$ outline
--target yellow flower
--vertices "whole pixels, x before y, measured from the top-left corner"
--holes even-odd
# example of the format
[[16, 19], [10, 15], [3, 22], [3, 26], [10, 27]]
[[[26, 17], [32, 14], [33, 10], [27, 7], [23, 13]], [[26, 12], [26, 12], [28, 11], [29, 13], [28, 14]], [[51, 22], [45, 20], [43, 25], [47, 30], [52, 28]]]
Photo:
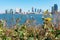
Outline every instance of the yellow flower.
[[50, 21], [53, 19], [51, 18], [45, 18], [45, 20]]

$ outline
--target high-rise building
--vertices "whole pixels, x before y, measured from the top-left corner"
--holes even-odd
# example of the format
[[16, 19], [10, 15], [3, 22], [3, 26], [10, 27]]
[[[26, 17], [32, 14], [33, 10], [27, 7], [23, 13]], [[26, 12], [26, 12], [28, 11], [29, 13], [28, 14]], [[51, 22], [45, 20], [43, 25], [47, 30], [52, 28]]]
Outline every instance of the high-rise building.
[[51, 10], [51, 14], [55, 13], [54, 12], [54, 7], [52, 6]]
[[58, 8], [57, 4], [54, 4], [53, 8], [52, 6], [53, 18], [53, 24], [56, 26], [58, 26], [58, 22], [60, 19], [58, 21], [58, 15], [60, 14], [57, 14], [58, 10]]
[[19, 13], [22, 13], [22, 9], [19, 9]]
[[39, 13], [43, 11], [41, 9], [37, 9], [37, 13]]
[[5, 10], [6, 15], [8, 12], [8, 10]]
[[58, 5], [56, 4], [55, 3], [53, 7], [52, 5], [51, 12], [53, 14], [54, 14], [58, 12]]
[[42, 12], [42, 9], [40, 9], [40, 12]]
[[37, 13], [40, 13], [40, 9], [37, 9]]
[[34, 7], [32, 7], [32, 12], [34, 12]]
[[54, 4], [54, 11], [57, 12], [58, 10], [58, 5], [56, 4]]
[[37, 11], [35, 7], [35, 13]]
[[10, 9], [10, 13], [13, 13], [13, 9]]
[[15, 11], [15, 13], [20, 13], [21, 11], [21, 9], [20, 8], [16, 8]]

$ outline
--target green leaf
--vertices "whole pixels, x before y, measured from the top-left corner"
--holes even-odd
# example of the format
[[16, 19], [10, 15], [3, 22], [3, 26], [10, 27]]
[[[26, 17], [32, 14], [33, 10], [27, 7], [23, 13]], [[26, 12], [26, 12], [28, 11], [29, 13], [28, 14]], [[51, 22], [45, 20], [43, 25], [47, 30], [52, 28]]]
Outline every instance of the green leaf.
[[11, 37], [7, 37], [6, 40], [11, 40]]
[[29, 37], [28, 40], [34, 40], [34, 38], [33, 37]]
[[56, 37], [60, 38], [60, 34]]

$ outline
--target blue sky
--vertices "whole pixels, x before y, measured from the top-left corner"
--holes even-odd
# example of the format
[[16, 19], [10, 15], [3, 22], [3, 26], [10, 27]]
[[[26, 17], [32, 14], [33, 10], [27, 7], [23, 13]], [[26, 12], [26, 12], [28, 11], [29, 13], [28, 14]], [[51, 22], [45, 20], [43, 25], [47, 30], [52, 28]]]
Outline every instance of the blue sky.
[[6, 9], [11, 9], [12, 8], [13, 9], [18, 8], [22, 8], [22, 10], [27, 11], [27, 10], [31, 10], [32, 6], [33, 7], [38, 9], [39, 8], [43, 10], [49, 9], [48, 10], [50, 11], [52, 6], [55, 4], [57, 4], [59, 8], [60, 11], [60, 0], [0, 0], [0, 11], [4, 11]]

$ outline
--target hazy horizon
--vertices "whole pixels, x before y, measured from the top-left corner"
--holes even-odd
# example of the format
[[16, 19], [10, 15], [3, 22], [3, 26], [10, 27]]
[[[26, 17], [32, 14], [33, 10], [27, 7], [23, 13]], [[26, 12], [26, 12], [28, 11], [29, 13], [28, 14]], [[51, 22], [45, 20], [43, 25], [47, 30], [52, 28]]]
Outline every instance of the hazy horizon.
[[32, 7], [36, 8], [39, 9], [37, 8], [44, 10], [49, 9], [47, 10], [51, 11], [51, 7], [55, 4], [59, 5], [58, 6], [58, 10], [60, 11], [60, 7], [59, 3], [60, 5], [60, 0], [0, 0], [0, 12], [4, 12], [4, 10], [8, 9], [6, 10], [13, 9], [15, 10], [16, 8], [20, 8], [24, 11], [32, 10], [31, 9]]

